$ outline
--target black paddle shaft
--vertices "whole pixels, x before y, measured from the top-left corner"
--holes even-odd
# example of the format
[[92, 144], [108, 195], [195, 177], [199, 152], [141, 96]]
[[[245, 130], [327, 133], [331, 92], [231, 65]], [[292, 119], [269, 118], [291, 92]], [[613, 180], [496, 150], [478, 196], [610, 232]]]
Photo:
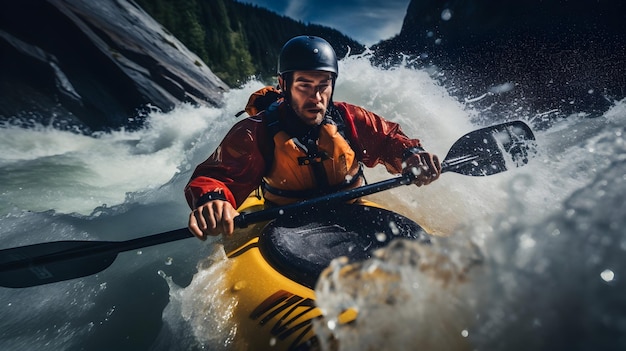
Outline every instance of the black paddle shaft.
[[[14, 288], [23, 288], [87, 276], [104, 270], [114, 262], [118, 253], [188, 238], [193, 236], [186, 227], [166, 232], [124, 241], [58, 241], [0, 250], [0, 286]], [[514, 121], [480, 129], [466, 134], [454, 143], [442, 164], [442, 172], [452, 172], [472, 176], [485, 176], [503, 172], [510, 168], [522, 166], [528, 162], [529, 157], [534, 151], [534, 134], [524, 122]], [[403, 185], [411, 184], [413, 176], [410, 172], [404, 175], [346, 191], [336, 193], [286, 206], [267, 209], [250, 213], [242, 213], [234, 219], [238, 227], [245, 227], [250, 224], [270, 220], [293, 211], [326, 204], [343, 202]]]

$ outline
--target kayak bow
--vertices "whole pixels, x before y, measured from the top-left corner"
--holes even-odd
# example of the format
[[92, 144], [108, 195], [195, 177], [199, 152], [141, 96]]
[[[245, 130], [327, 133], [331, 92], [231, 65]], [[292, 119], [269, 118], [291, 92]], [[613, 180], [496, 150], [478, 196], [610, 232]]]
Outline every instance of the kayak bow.
[[[316, 345], [317, 341], [313, 328], [313, 320], [322, 316], [322, 312], [316, 307], [314, 290], [317, 279], [334, 258], [343, 257], [351, 261], [358, 261], [370, 258], [375, 250], [385, 246], [394, 239], [401, 238], [428, 243], [427, 234], [418, 224], [403, 216], [379, 207], [367, 200], [356, 204], [342, 204], [331, 207], [314, 207], [279, 218], [265, 225], [259, 223], [247, 229], [252, 236], [244, 244], [226, 242], [224, 246], [231, 263], [227, 272], [221, 272], [227, 276], [227, 300], [232, 296], [237, 303], [232, 317], [237, 326], [237, 339], [253, 348], [281, 350], [307, 349]], [[263, 200], [251, 197], [242, 205], [242, 210], [259, 207]], [[355, 317], [348, 311], [345, 316], [346, 322]]]

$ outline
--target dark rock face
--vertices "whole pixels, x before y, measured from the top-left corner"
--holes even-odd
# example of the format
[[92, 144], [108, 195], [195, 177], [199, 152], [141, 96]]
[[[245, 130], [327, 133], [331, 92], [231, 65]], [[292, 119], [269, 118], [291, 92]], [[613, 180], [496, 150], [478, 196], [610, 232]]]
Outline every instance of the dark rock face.
[[126, 0], [85, 1], [81, 0], [21, 0], [4, 2], [0, 6], [0, 119], [28, 125], [32, 121], [62, 127], [77, 127], [83, 130], [97, 130], [142, 124], [139, 110], [155, 107], [167, 112], [181, 102], [213, 106], [220, 106], [223, 94], [229, 88], [218, 78], [199, 59], [134, 3]]
[[481, 102], [491, 109], [500, 103], [503, 110], [516, 104], [512, 110], [524, 105], [537, 112], [559, 109], [565, 114], [580, 111], [603, 111], [612, 101], [626, 96], [626, 76], [622, 73], [626, 63], [626, 2], [618, 0], [575, 1], [560, 0], [494, 1], [476, 0], [412, 0], [409, 5], [400, 35], [379, 45], [379, 61], [396, 62], [400, 53], [420, 57], [415, 61], [422, 66], [435, 65], [443, 70], [446, 82], [454, 87], [462, 98], [475, 97], [485, 93], [491, 94]]

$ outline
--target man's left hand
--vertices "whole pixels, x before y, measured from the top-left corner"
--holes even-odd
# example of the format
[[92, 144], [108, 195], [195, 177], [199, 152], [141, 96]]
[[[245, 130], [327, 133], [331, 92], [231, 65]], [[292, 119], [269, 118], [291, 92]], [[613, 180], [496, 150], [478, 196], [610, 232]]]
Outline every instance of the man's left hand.
[[413, 178], [413, 184], [420, 186], [429, 184], [435, 180], [438, 179], [441, 173], [441, 166], [438, 158], [436, 155], [426, 152], [419, 152], [408, 157], [403, 163], [403, 174], [407, 174], [409, 171]]

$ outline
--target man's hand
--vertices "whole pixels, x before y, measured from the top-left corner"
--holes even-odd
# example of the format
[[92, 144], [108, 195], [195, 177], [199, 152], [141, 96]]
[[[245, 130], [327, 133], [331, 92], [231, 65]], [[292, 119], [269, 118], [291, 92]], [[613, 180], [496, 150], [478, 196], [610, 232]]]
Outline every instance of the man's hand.
[[208, 235], [215, 236], [220, 234], [231, 235], [234, 230], [234, 217], [238, 216], [239, 214], [228, 201], [218, 200], [212, 200], [198, 207], [192, 211], [189, 217], [188, 228], [193, 234], [201, 240], [206, 240]]
[[403, 174], [411, 173], [414, 179], [413, 184], [420, 186], [428, 184], [439, 178], [441, 171], [441, 166], [437, 156], [426, 152], [419, 152], [408, 157], [403, 164]]

